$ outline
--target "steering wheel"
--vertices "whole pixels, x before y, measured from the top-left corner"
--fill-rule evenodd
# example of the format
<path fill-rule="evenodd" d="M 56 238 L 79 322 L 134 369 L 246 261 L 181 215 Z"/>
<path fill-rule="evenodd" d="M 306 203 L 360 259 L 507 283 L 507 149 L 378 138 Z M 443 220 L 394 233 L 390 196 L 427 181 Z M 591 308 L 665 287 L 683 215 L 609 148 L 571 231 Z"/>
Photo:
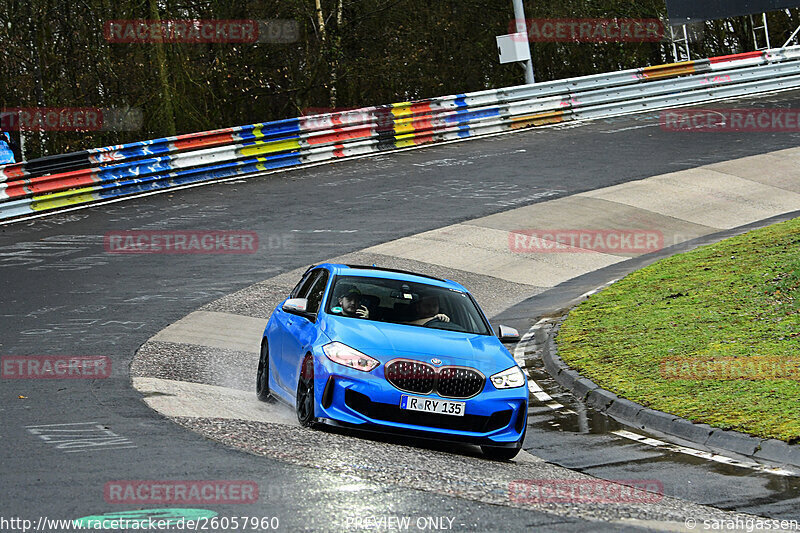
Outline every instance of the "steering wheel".
<path fill-rule="evenodd" d="M 467 331 L 464 327 L 456 323 L 443 321 L 436 318 L 434 318 L 422 325 L 425 327 L 434 327 L 438 329 L 463 332 Z"/>

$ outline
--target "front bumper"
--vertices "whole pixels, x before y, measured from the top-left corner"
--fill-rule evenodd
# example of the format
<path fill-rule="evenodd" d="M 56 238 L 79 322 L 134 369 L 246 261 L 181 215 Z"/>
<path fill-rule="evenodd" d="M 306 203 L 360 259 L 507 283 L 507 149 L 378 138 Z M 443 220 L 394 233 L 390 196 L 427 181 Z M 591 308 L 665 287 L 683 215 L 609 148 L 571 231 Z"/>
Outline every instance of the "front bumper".
<path fill-rule="evenodd" d="M 400 433 L 421 437 L 483 445 L 512 446 L 519 442 L 524 432 L 527 416 L 528 393 L 526 387 L 498 391 L 487 381 L 482 392 L 470 399 L 444 398 L 436 394 L 420 394 L 406 393 L 397 389 L 384 379 L 381 368 L 369 373 L 350 371 L 325 359 L 315 373 L 315 394 L 317 401 L 317 417 L 335 425 L 352 427 L 384 433 Z M 444 415 L 400 409 L 401 396 L 407 394 L 435 399 L 465 402 L 465 416 Z"/>

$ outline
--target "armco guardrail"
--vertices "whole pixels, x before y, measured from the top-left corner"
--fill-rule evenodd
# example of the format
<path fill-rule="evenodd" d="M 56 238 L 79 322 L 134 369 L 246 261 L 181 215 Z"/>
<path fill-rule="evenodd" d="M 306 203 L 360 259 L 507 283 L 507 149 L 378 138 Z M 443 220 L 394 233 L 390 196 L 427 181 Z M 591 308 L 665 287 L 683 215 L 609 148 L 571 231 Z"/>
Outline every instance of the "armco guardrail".
<path fill-rule="evenodd" d="M 770 91 L 800 87 L 800 46 L 541 83 L 333 113 L 177 136 L 42 158 L 0 167 L 0 220 L 150 191 L 341 158 L 575 120 L 591 119 Z"/>

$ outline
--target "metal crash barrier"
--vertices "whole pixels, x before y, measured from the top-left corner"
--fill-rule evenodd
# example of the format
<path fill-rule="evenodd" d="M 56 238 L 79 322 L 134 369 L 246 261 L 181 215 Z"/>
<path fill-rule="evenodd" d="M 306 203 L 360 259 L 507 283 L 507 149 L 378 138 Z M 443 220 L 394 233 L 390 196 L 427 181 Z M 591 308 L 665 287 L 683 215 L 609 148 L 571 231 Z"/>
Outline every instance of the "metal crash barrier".
<path fill-rule="evenodd" d="M 174 187 L 326 161 L 563 122 L 599 118 L 800 87 L 800 50 L 798 46 L 548 82 L 269 122 L 106 147 L 47 157 L 0 167 L 0 220 Z"/>

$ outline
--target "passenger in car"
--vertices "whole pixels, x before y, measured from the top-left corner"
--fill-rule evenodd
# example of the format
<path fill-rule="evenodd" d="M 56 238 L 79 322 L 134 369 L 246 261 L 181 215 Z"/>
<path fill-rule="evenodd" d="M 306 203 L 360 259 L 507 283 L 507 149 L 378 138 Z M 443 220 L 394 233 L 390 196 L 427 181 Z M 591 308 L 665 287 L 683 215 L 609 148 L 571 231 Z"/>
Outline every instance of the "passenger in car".
<path fill-rule="evenodd" d="M 348 317 L 355 317 L 368 319 L 370 314 L 368 308 L 361 304 L 362 293 L 356 286 L 351 285 L 338 300 L 339 305 L 342 311 L 342 315 Z"/>
<path fill-rule="evenodd" d="M 416 304 L 417 318 L 408 322 L 408 324 L 419 325 L 424 325 L 433 320 L 438 320 L 444 322 L 450 322 L 450 318 L 445 314 L 439 312 L 439 301 L 438 296 L 423 296 Z"/>

